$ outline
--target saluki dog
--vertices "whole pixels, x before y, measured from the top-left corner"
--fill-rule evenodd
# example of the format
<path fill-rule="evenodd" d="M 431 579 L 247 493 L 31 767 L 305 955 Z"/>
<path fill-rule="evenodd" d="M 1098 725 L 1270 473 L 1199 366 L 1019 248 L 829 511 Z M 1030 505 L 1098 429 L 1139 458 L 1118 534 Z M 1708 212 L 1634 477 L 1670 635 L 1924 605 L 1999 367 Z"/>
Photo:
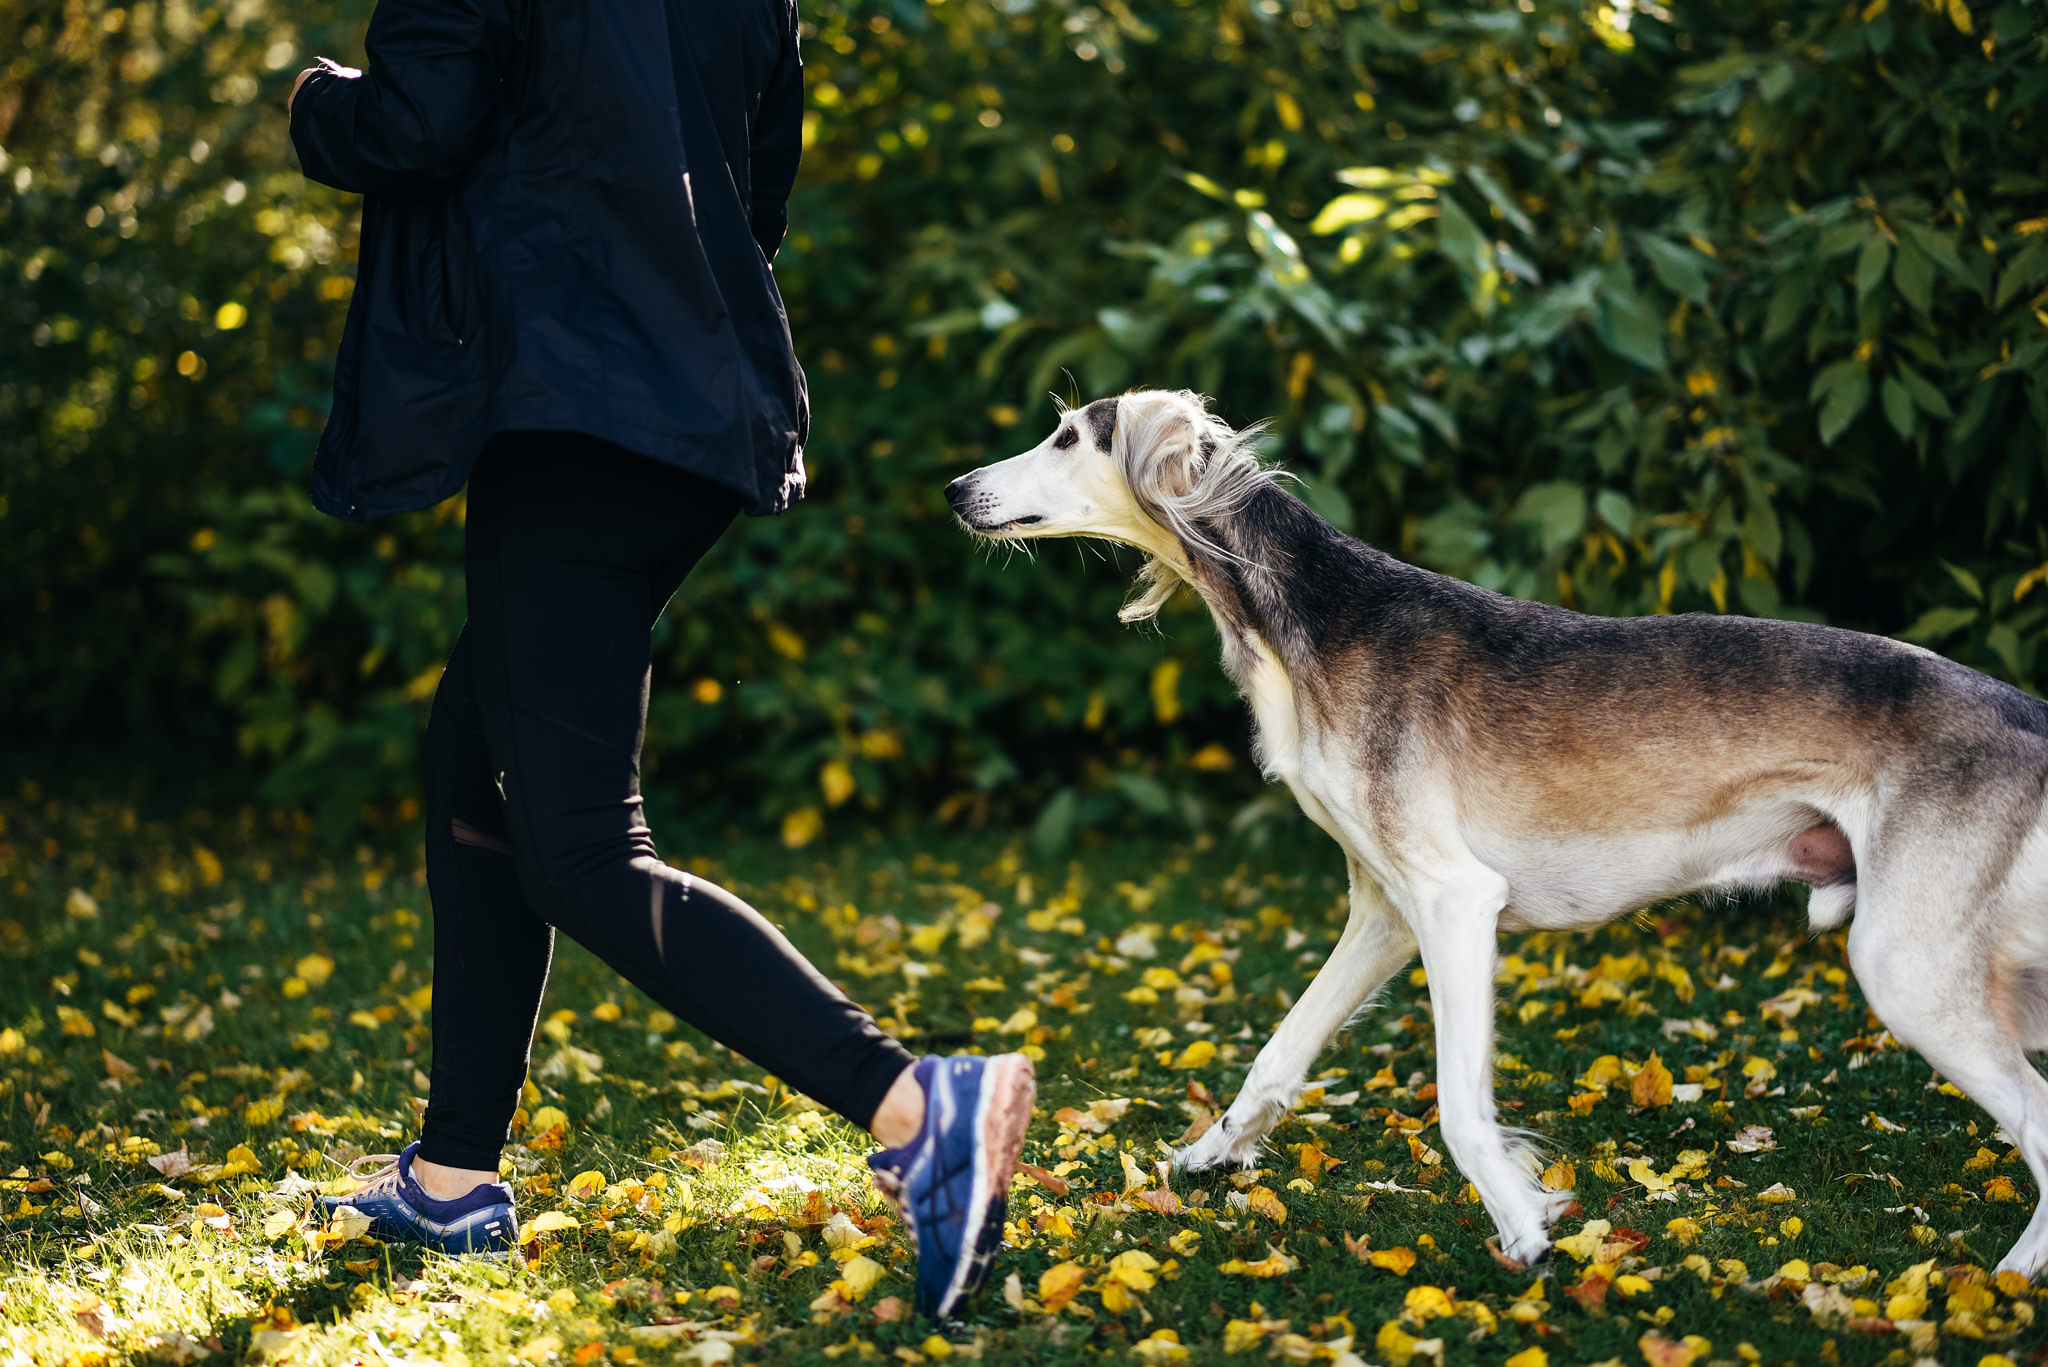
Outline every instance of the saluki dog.
<path fill-rule="evenodd" d="M 1892 1033 L 1973 1097 L 2013 1137 L 2038 1185 L 2048 1186 L 2048 1085 L 2026 1054 L 2048 1046 L 2048 704 L 1930 652 L 1885 638 L 1807 624 L 1701 614 L 1605 619 L 1503 596 L 1405 563 L 1339 532 L 1289 493 L 1252 447 L 1191 393 L 1149 390 L 1064 411 L 1056 431 L 1031 450 L 954 480 L 946 496 L 965 527 L 987 538 L 1095 537 L 1132 545 L 1149 556 L 1124 620 L 1150 618 L 1183 583 L 1206 602 L 1222 639 L 1222 664 L 1251 706 L 1259 763 L 1345 851 L 1350 879 L 1349 920 L 1327 961 L 1260 1053 L 1227 1113 L 1179 1157 L 1187 1168 L 1253 1164 L 1328 1040 L 1419 950 L 1435 1017 L 1439 1122 L 1449 1153 L 1483 1199 L 1507 1259 L 1527 1264 L 1549 1248 L 1549 1226 L 1573 1198 L 1542 1186 L 1533 1149 L 1497 1121 L 1492 1081 L 1498 931 L 1590 928 L 1679 893 L 1810 885 L 1809 925 L 1831 930 L 1852 914 L 1848 959 L 1872 1007 Z M 2048 1202 L 1999 1266 L 2032 1276 L 2048 1265 Z"/>

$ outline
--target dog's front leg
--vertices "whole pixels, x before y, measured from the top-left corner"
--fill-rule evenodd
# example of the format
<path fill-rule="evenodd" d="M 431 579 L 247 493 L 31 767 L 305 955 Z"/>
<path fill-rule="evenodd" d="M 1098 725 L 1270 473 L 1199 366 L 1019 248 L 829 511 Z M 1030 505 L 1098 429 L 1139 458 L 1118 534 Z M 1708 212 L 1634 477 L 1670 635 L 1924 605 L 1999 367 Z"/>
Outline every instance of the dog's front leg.
<path fill-rule="evenodd" d="M 1227 1166 L 1249 1167 L 1256 1163 L 1264 1140 L 1298 1097 L 1309 1069 L 1330 1039 L 1379 987 L 1415 954 L 1415 943 L 1405 923 L 1361 866 L 1351 863 L 1351 906 L 1346 928 L 1321 969 L 1256 1058 L 1241 1090 L 1225 1114 L 1199 1140 L 1176 1155 L 1177 1165 L 1194 1169 Z"/>
<path fill-rule="evenodd" d="M 1442 1136 L 1458 1168 L 1478 1191 L 1499 1232 L 1503 1254 L 1526 1265 L 1549 1249 L 1549 1223 L 1570 1203 L 1571 1194 L 1546 1191 L 1537 1176 L 1541 1166 L 1525 1139 L 1509 1134 L 1498 1124 L 1493 1086 L 1494 1016 L 1498 921 L 1509 891 L 1504 878 L 1476 863 L 1403 897 L 1425 968 L 1436 1025 L 1438 1105 Z"/>

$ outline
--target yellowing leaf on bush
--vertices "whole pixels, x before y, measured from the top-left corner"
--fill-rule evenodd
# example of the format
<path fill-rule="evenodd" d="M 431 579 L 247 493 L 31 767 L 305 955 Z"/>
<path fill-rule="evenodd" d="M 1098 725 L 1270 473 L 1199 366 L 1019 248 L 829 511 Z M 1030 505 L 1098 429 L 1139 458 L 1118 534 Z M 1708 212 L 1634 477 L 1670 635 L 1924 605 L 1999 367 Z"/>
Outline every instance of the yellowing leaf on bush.
<path fill-rule="evenodd" d="M 1674 1077 L 1654 1051 L 1630 1081 L 1631 1102 L 1636 1106 L 1642 1108 L 1668 1106 L 1672 1102 Z"/>
<path fill-rule="evenodd" d="M 1048 1313 L 1056 1313 L 1065 1307 L 1079 1291 L 1086 1277 L 1085 1271 L 1077 1262 L 1065 1261 L 1047 1269 L 1040 1277 L 1038 1285 L 1039 1298 Z"/>
<path fill-rule="evenodd" d="M 1393 1248 L 1370 1250 L 1365 1254 L 1366 1260 L 1372 1265 L 1392 1272 L 1403 1277 L 1413 1268 L 1418 1256 L 1408 1247 L 1402 1246 Z"/>
<path fill-rule="evenodd" d="M 816 807 L 808 806 L 786 813 L 781 825 L 781 838 L 784 845 L 790 849 L 800 848 L 812 842 L 823 831 L 824 823 L 822 815 Z"/>

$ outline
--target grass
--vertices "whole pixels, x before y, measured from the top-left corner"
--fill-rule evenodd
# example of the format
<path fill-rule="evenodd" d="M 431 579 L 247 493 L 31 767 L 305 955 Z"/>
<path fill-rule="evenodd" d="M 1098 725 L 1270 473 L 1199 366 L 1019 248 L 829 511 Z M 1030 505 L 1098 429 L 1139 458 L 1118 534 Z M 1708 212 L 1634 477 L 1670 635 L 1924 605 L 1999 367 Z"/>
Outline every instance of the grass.
<path fill-rule="evenodd" d="M 1225 1101 L 1342 924 L 1341 859 L 1318 835 L 1287 829 L 1260 845 L 1131 839 L 1041 861 L 1013 836 L 935 836 L 929 844 L 742 849 L 694 865 L 747 894 L 892 1028 L 941 1048 L 1025 1048 L 1038 1055 L 1042 1102 L 1026 1151 L 1065 1191 L 1022 1178 L 1012 1194 L 1011 1248 L 966 1328 L 943 1340 L 908 1315 L 910 1254 L 865 1180 L 863 1137 L 652 1007 L 575 947 L 560 956 L 509 1165 L 538 1256 L 512 1267 L 455 1263 L 321 1230 L 304 1219 L 310 1189 L 339 1175 L 331 1160 L 398 1148 L 412 1134 L 429 1046 L 426 892 L 409 846 L 325 861 L 286 817 L 249 815 L 151 826 L 115 808 L 65 808 L 29 795 L 0 808 L 0 1367 L 84 1367 L 110 1361 L 336 1363 L 1045 1361 L 1263 1360 L 1449 1364 L 2042 1362 L 2048 1353 L 2035 1292 L 1986 1272 L 2025 1224 L 2036 1196 L 2024 1168 L 1979 1110 L 1888 1039 L 1844 974 L 1842 936 L 1808 937 L 1790 905 L 1671 909 L 1590 935 L 1525 935 L 1502 945 L 1500 1096 L 1505 1116 L 1540 1133 L 1583 1208 L 1545 1265 L 1513 1272 L 1488 1255 L 1485 1212 L 1438 1151 L 1427 992 L 1410 972 L 1318 1062 L 1319 1077 L 1255 1176 L 1159 1176 L 1159 1162 L 1214 1098 Z"/>

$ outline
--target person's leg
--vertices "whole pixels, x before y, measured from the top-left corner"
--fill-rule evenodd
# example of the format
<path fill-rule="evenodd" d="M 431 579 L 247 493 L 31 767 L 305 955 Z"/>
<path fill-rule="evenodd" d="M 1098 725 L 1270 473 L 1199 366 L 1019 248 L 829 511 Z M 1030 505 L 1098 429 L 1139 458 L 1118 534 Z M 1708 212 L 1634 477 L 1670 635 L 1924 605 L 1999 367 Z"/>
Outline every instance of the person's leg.
<path fill-rule="evenodd" d="M 759 913 L 723 888 L 660 863 L 643 816 L 638 784 L 649 670 L 649 616 L 735 516 L 738 498 L 716 485 L 589 438 L 548 432 L 497 440 L 481 459 L 471 482 L 466 559 L 477 694 L 495 770 L 502 784 L 507 835 L 527 898 L 543 914 L 675 1014 L 849 1119 L 869 1126 L 913 1060 L 828 981 Z"/>
<path fill-rule="evenodd" d="M 436 1197 L 459 1196 L 480 1181 L 495 1181 L 500 1153 L 527 1074 L 529 1049 L 552 955 L 553 929 L 528 904 L 515 871 L 477 701 L 472 637 L 467 631 L 459 638 L 437 690 L 424 743 L 427 876 L 434 917 L 433 1040 L 429 1101 L 416 1168 L 423 1185 Z"/>

